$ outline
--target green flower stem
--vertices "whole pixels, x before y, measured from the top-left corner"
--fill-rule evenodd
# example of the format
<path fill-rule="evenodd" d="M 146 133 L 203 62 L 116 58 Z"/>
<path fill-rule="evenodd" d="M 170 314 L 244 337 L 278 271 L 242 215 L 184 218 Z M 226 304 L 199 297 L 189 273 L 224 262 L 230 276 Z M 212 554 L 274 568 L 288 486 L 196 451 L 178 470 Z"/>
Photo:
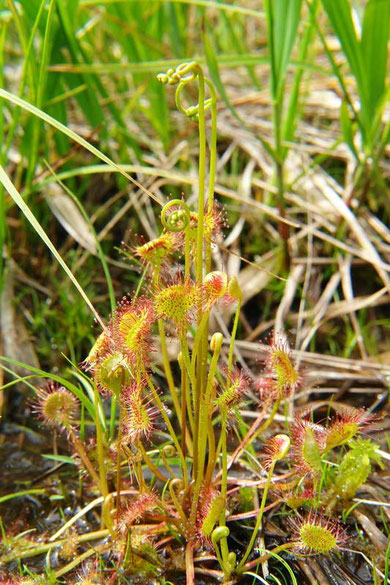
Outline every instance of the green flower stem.
<path fill-rule="evenodd" d="M 191 250 L 190 238 L 189 233 L 190 235 L 190 227 L 189 222 L 185 229 L 184 235 L 185 239 L 185 269 L 184 273 L 185 279 L 188 279 L 190 274 L 191 258 L 190 254 Z"/>
<path fill-rule="evenodd" d="M 121 500 L 120 495 L 122 479 L 121 460 L 122 450 L 121 446 L 122 438 L 122 431 L 123 409 L 121 404 L 119 401 L 119 417 L 118 426 L 117 449 L 117 469 L 116 486 L 117 494 L 116 505 L 118 512 L 120 512 L 121 504 Z"/>
<path fill-rule="evenodd" d="M 203 252 L 204 238 L 203 240 L 204 228 L 205 186 L 206 145 L 205 110 L 205 82 L 202 68 L 197 64 L 196 69 L 198 80 L 198 108 L 199 130 L 199 177 L 198 200 L 198 218 L 196 260 L 196 282 L 200 287 L 203 282 Z M 198 323 L 202 316 L 202 309 L 199 310 Z"/>
<path fill-rule="evenodd" d="M 209 451 L 208 454 L 208 464 L 206 472 L 205 481 L 206 484 L 210 483 L 215 469 L 216 459 L 216 453 L 215 432 L 213 422 L 211 418 L 208 430 Z M 212 390 L 210 398 L 210 403 L 212 406 L 215 402 L 216 394 L 216 386 L 214 383 Z"/>
<path fill-rule="evenodd" d="M 181 425 L 182 429 L 182 445 L 183 453 L 185 454 L 187 447 L 191 456 L 193 454 L 193 448 L 192 439 L 187 426 L 187 409 L 188 411 L 188 418 L 192 434 L 194 430 L 194 424 L 191 407 L 191 399 L 189 389 L 189 379 L 184 364 L 179 359 L 179 363 L 181 370 L 181 401 L 182 423 Z"/>
<path fill-rule="evenodd" d="M 114 436 L 115 428 L 115 424 L 117 405 L 117 400 L 114 394 L 111 398 L 110 414 L 109 435 L 110 440 L 112 440 Z"/>
<path fill-rule="evenodd" d="M 190 525 L 192 528 L 195 524 L 196 514 L 201 488 L 204 483 L 204 467 L 207 443 L 210 426 L 212 424 L 211 417 L 212 407 L 210 403 L 211 395 L 213 390 L 215 377 L 222 344 L 222 335 L 221 342 L 216 345 L 212 358 L 209 371 L 205 393 L 201 398 L 201 402 L 199 410 L 198 442 L 194 445 L 197 449 L 196 468 L 194 463 L 194 475 L 195 482 L 193 490 L 192 503 L 190 518 Z"/>
<path fill-rule="evenodd" d="M 197 464 L 197 451 L 196 447 L 197 443 L 197 426 L 196 428 L 192 409 L 196 411 L 195 403 L 196 381 L 195 374 L 192 373 L 191 363 L 186 335 L 185 331 L 180 337 L 180 342 L 182 362 L 183 365 L 182 370 L 183 379 L 185 383 L 182 389 L 184 395 L 187 408 L 187 412 L 192 434 L 193 440 L 192 452 L 193 456 L 193 469 Z M 190 380 L 192 389 L 192 393 L 190 391 L 190 387 L 187 380 Z M 191 400 L 191 393 L 193 398 Z"/>
<path fill-rule="evenodd" d="M 163 404 L 158 393 L 153 384 L 144 366 L 142 366 L 144 375 L 150 390 L 155 400 L 157 405 L 166 425 L 167 425 L 168 431 L 177 450 L 180 460 L 181 464 L 184 483 L 186 488 L 188 487 L 188 473 L 184 455 L 176 434 L 173 428 Z"/>
<path fill-rule="evenodd" d="M 203 314 L 203 315 L 198 325 L 196 333 L 194 338 L 193 345 L 191 360 L 191 372 L 194 379 L 196 379 L 196 365 L 199 361 L 200 357 L 199 357 L 201 345 L 203 341 L 207 328 L 209 316 L 209 310 Z M 198 395 L 194 398 L 198 401 Z"/>
<path fill-rule="evenodd" d="M 99 470 L 100 481 L 101 489 L 102 496 L 106 499 L 109 493 L 107 481 L 105 461 L 105 457 L 103 440 L 103 436 L 100 418 L 99 413 L 99 401 L 98 390 L 96 384 L 93 384 L 94 392 L 95 423 L 96 427 L 96 435 L 97 447 Z M 113 523 L 107 526 L 111 533 L 113 529 Z M 110 518 L 109 514 L 106 519 Z"/>
<path fill-rule="evenodd" d="M 276 557 L 274 556 L 283 551 L 288 549 L 293 548 L 299 544 L 298 542 L 294 541 L 290 541 L 282 544 L 269 551 L 266 552 L 259 557 L 253 560 L 248 563 L 243 567 L 242 572 L 244 574 L 253 567 L 256 567 L 261 564 L 272 558 Z"/>
<path fill-rule="evenodd" d="M 226 540 L 225 531 L 228 535 L 229 531 L 225 526 L 225 530 L 221 531 L 221 527 L 218 527 L 213 531 L 212 536 L 212 541 L 218 562 L 222 570 L 224 570 L 224 560 L 221 553 L 219 544 L 223 538 Z M 226 578 L 226 574 L 225 572 L 225 576 Z"/>
<path fill-rule="evenodd" d="M 211 420 L 208 431 L 208 441 L 209 445 L 208 462 L 205 478 L 205 483 L 208 484 L 211 482 L 215 467 L 216 459 L 216 452 L 215 433 L 214 426 L 212 420 Z M 213 400 L 210 402 L 212 403 L 215 401 Z"/>
<path fill-rule="evenodd" d="M 198 466 L 195 486 L 194 491 L 195 493 L 197 482 L 200 483 L 204 480 L 204 466 L 207 442 L 207 438 L 209 433 L 210 425 L 212 425 L 211 416 L 212 408 L 211 397 L 215 383 L 215 377 L 221 349 L 221 345 L 219 345 L 214 352 L 211 360 L 205 394 L 201 399 L 199 426 L 198 459 Z"/>
<path fill-rule="evenodd" d="M 193 392 L 192 396 L 193 400 L 193 407 L 195 407 L 195 401 L 194 390 L 196 387 L 196 383 L 195 372 L 191 366 L 191 362 L 186 333 L 186 331 L 180 335 L 180 345 L 184 366 L 187 372 L 187 374 L 190 380 Z"/>
<path fill-rule="evenodd" d="M 216 165 L 217 143 L 217 96 L 213 85 L 209 79 L 205 78 L 205 82 L 209 89 L 211 96 L 211 126 L 210 149 L 210 159 L 209 178 L 208 201 L 208 206 L 207 210 L 209 214 L 212 212 L 214 204 L 214 191 L 215 183 Z"/>
<path fill-rule="evenodd" d="M 203 283 L 204 257 L 204 229 L 205 195 L 206 157 L 206 136 L 205 113 L 205 84 L 203 71 L 200 66 L 196 64 L 196 71 L 198 79 L 198 106 L 197 110 L 199 129 L 199 169 L 198 174 L 199 178 L 197 220 L 196 269 L 196 283 L 200 288 Z M 203 452 L 204 434 L 208 429 L 201 429 L 201 414 L 200 410 L 204 393 L 206 392 L 207 362 L 207 331 L 205 327 L 201 335 L 196 364 L 197 368 L 196 374 L 195 409 L 194 452 L 193 477 L 195 481 L 192 504 L 191 515 L 192 526 L 195 521 L 201 483 L 203 479 L 203 469 L 204 461 Z M 204 319 L 203 306 L 203 299 L 200 299 L 197 321 L 198 329 Z"/>
<path fill-rule="evenodd" d="M 176 415 L 181 425 L 182 421 L 182 416 L 180 402 L 177 394 L 176 389 L 174 382 L 168 354 L 165 334 L 163 320 L 158 318 L 158 325 L 161 347 L 163 363 L 164 370 L 166 378 L 172 399 Z"/>
<path fill-rule="evenodd" d="M 176 477 L 175 473 L 173 471 L 171 466 L 168 461 L 168 459 L 165 454 L 164 451 L 164 449 L 162 449 L 161 452 L 161 458 L 167 471 L 169 475 L 171 480 L 175 479 Z"/>
<path fill-rule="evenodd" d="M 213 211 L 216 167 L 217 141 L 217 99 L 215 90 L 213 84 L 205 77 L 205 81 L 209 89 L 211 96 L 211 126 L 210 149 L 209 177 L 208 200 L 207 212 L 211 215 Z M 205 261 L 206 269 L 206 275 L 209 271 L 210 273 L 212 256 L 211 253 L 211 239 L 206 242 L 206 263 Z"/>
<path fill-rule="evenodd" d="M 139 488 L 139 492 L 142 493 L 145 491 L 146 485 L 145 480 L 143 474 L 142 465 L 142 461 L 140 460 L 136 460 L 133 465 L 134 474 L 137 480 L 137 481 Z M 142 443 L 139 439 L 136 444 L 136 450 L 140 450 L 139 445 Z"/>
<path fill-rule="evenodd" d="M 222 459 L 221 463 L 222 467 L 221 490 L 221 495 L 225 504 L 220 514 L 219 523 L 220 526 L 226 526 L 226 509 L 227 487 L 227 478 L 228 474 L 227 461 L 227 411 L 222 412 L 221 425 L 221 449 Z M 226 567 L 228 567 L 228 559 L 229 551 L 226 536 L 220 540 L 221 546 L 221 555 L 222 553 L 224 571 L 226 571 Z"/>
<path fill-rule="evenodd" d="M 238 327 L 240 315 L 241 308 L 242 304 L 242 299 L 238 300 L 235 316 L 235 317 L 231 334 L 230 344 L 229 348 L 228 365 L 228 372 L 230 373 L 232 370 L 233 363 L 234 345 Z"/>
<path fill-rule="evenodd" d="M 272 463 L 268 472 L 267 479 L 265 484 L 262 498 L 261 503 L 256 522 L 250 541 L 247 547 L 246 551 L 239 564 L 236 571 L 240 572 L 245 564 L 252 550 L 257 537 L 259 531 L 261 527 L 264 510 L 272 477 L 276 461 L 272 462 Z"/>

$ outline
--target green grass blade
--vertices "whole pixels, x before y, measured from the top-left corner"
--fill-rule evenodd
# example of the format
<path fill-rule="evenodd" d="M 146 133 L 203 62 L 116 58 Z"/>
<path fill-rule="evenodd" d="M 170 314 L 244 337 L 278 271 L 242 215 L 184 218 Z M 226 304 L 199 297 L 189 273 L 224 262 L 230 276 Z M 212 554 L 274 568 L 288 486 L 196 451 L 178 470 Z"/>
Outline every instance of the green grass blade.
<path fill-rule="evenodd" d="M 1 504 L 7 501 L 20 497 L 28 496 L 33 495 L 42 495 L 46 493 L 46 489 L 42 488 L 32 488 L 34 489 L 25 490 L 18 492 L 13 492 L 15 493 L 5 495 L 0 497 L 0 504 Z"/>
<path fill-rule="evenodd" d="M 52 28 L 55 0 L 51 0 L 48 11 L 46 26 L 43 40 L 42 51 L 40 58 L 40 64 L 39 73 L 36 96 L 36 107 L 41 108 L 42 106 L 48 73 L 47 68 L 50 52 L 51 32 Z M 26 182 L 28 188 L 30 187 L 35 169 L 38 156 L 40 136 L 42 123 L 38 118 L 35 117 L 33 125 L 31 145 L 31 155 L 29 158 Z"/>
<path fill-rule="evenodd" d="M 96 148 L 76 133 L 41 110 L 31 104 L 9 92 L 1 88 L 0 89 L 0 96 L 12 103 L 19 106 L 45 121 L 80 145 L 110 166 L 116 169 L 116 171 L 120 173 L 160 205 L 162 206 L 162 201 L 156 196 L 145 188 L 118 165 Z"/>
<path fill-rule="evenodd" d="M 80 56 L 80 46 L 74 31 L 73 27 L 77 14 L 77 3 L 72 2 L 72 8 L 70 10 L 69 1 L 57 0 L 57 11 L 62 32 L 65 40 L 64 42 L 74 62 L 84 61 Z M 77 100 L 91 126 L 96 127 L 104 122 L 104 115 L 96 98 L 95 82 L 95 78 L 88 74 L 82 74 L 80 82 L 86 84 L 87 88 L 85 93 L 82 93 L 77 96 Z"/>
<path fill-rule="evenodd" d="M 33 50 L 35 37 L 43 11 L 46 0 L 42 0 L 40 5 L 36 12 L 36 16 L 32 26 L 29 39 L 27 44 L 24 48 L 24 57 L 18 92 L 20 97 L 25 93 L 27 78 L 30 74 L 30 61 L 35 62 Z M 16 131 L 18 127 L 21 113 L 19 107 L 13 114 L 6 141 L 2 141 L 3 146 L 2 149 L 2 163 L 3 165 L 7 153 L 13 141 Z M 29 88 L 33 93 L 33 98 L 35 94 L 34 84 Z M 30 77 L 30 81 L 33 81 L 35 73 Z M 3 82 L 0 87 L 4 87 Z M 23 2 L 23 9 L 25 9 Z M 23 43 L 21 41 L 22 46 L 23 48 Z"/>
<path fill-rule="evenodd" d="M 68 267 L 43 229 L 9 178 L 3 167 L 0 165 L 0 181 L 6 190 L 23 213 L 29 222 L 47 246 L 57 261 L 63 269 L 82 297 L 103 329 L 104 325 L 100 317 L 83 289 Z"/>
<path fill-rule="evenodd" d="M 32 366 L 4 356 L 0 356 L 0 362 L 4 362 L 16 366 L 26 369 L 38 375 L 39 377 L 56 381 L 61 385 L 65 387 L 75 395 L 85 407 L 94 421 L 95 419 L 95 410 L 93 400 L 90 400 L 79 387 L 62 377 L 56 374 L 46 372 L 38 368 Z M 0 367 L 17 378 L 19 380 L 23 379 L 14 372 L 2 364 L 0 363 Z"/>
<path fill-rule="evenodd" d="M 54 72 L 61 73 L 68 73 L 76 75 L 81 72 L 91 72 L 96 74 L 105 75 L 116 73 L 120 74 L 129 73 L 158 73 L 170 68 L 174 69 L 184 61 L 189 60 L 184 58 L 178 59 L 154 60 L 142 62 L 111 63 L 75 64 L 52 64 L 49 69 Z M 244 53 L 246 54 L 218 55 L 218 63 L 219 67 L 252 67 L 258 65 L 269 64 L 269 56 Z M 316 65 L 302 62 L 298 60 L 291 60 L 290 67 L 298 67 L 310 70 L 323 75 L 329 75 L 329 70 Z M 206 59 L 201 56 L 196 58 L 198 63 L 202 65 L 207 64 Z"/>
<path fill-rule="evenodd" d="M 283 89 L 285 77 L 297 34 L 301 14 L 302 0 L 275 0 L 268 5 L 273 7 L 273 12 L 272 17 L 273 21 L 272 42 L 272 49 L 274 53 L 276 84 L 277 91 L 276 94 L 278 100 Z"/>
<path fill-rule="evenodd" d="M 367 81 L 368 96 L 366 117 L 369 122 L 375 114 L 376 109 L 385 91 L 385 83 L 387 72 L 388 49 L 390 16 L 390 2 L 387 0 L 370 0 L 365 9 L 362 30 L 361 47 L 365 73 Z"/>
<path fill-rule="evenodd" d="M 76 196 L 58 177 L 50 165 L 46 163 L 51 173 L 55 180 L 64 190 L 75 203 L 77 206 L 88 225 L 93 235 L 100 260 L 101 261 L 107 284 L 110 299 L 111 311 L 114 311 L 116 304 L 114 290 L 111 276 L 106 259 L 95 229 L 89 217 L 80 201 Z"/>
<path fill-rule="evenodd" d="M 30 52 L 33 40 L 33 34 L 35 31 L 33 30 L 28 41 L 27 38 L 26 23 L 21 19 L 18 8 L 13 0 L 8 0 L 8 3 L 11 10 L 18 33 L 22 49 L 25 56 Z M 34 101 L 35 99 L 35 94 L 37 89 L 36 84 L 38 78 L 36 66 L 37 67 L 36 59 L 29 59 L 26 63 L 27 71 L 26 73 L 29 77 L 31 91 L 34 91 Z M 42 12 L 44 2 L 42 2 L 40 10 L 38 12 L 36 23 L 38 24 L 41 12 Z"/>
<path fill-rule="evenodd" d="M 266 0 L 265 4 L 266 8 L 268 33 L 271 68 L 271 82 L 272 94 L 274 99 L 280 99 L 283 90 L 286 73 L 290 60 L 292 50 L 296 39 L 301 12 L 302 0 Z"/>
<path fill-rule="evenodd" d="M 354 117 L 358 124 L 362 133 L 363 131 L 363 127 L 359 112 L 355 109 L 354 104 L 349 93 L 339 66 L 336 62 L 332 52 L 329 47 L 326 39 L 324 33 L 323 33 L 319 24 L 318 19 L 315 19 L 316 27 L 318 35 L 321 41 L 332 68 L 335 76 L 338 80 L 344 95 L 344 97 L 354 115 Z M 307 4 L 313 16 L 314 10 L 312 3 Z"/>
<path fill-rule="evenodd" d="M 288 102 L 287 111 L 283 121 L 282 130 L 282 142 L 293 142 L 295 131 L 301 94 L 300 88 L 304 70 L 303 64 L 294 71 L 294 78 Z M 303 63 L 306 61 L 308 50 L 311 44 L 315 30 L 315 21 L 318 8 L 318 0 L 313 0 L 312 5 L 313 9 L 310 13 L 310 19 L 305 28 L 299 47 L 299 61 Z M 286 158 L 289 148 L 283 146 L 282 153 L 283 158 Z"/>
<path fill-rule="evenodd" d="M 69 456 L 61 455 L 41 454 L 42 457 L 46 459 L 55 461 L 60 463 L 64 463 L 72 465 L 77 465 L 76 461 L 73 457 Z"/>
<path fill-rule="evenodd" d="M 264 13 L 248 8 L 241 6 L 235 6 L 234 4 L 220 3 L 218 1 L 208 0 L 168 0 L 168 2 L 187 4 L 203 7 L 222 10 L 234 13 L 238 13 L 252 17 L 259 18 L 264 18 Z M 113 4 L 126 3 L 139 2 L 139 0 L 80 0 L 79 5 L 82 6 L 108 5 Z M 156 2 L 160 3 L 164 0 L 148 0 L 149 4 Z"/>
<path fill-rule="evenodd" d="M 359 90 L 362 106 L 367 105 L 367 79 L 362 54 L 361 47 L 355 29 L 352 18 L 351 9 L 351 3 L 347 0 L 322 0 L 323 5 L 331 23 L 341 44 L 342 48 L 351 70 L 356 80 Z"/>
<path fill-rule="evenodd" d="M 219 73 L 218 60 L 215 54 L 211 39 L 206 29 L 203 36 L 206 60 L 211 78 L 216 88 L 226 105 L 233 115 L 240 123 L 242 126 L 246 127 L 245 123 L 231 103 L 229 99 Z M 274 151 L 269 143 L 263 137 L 257 136 L 266 150 L 272 158 L 276 157 Z"/>
<path fill-rule="evenodd" d="M 358 162 L 360 162 L 360 158 L 355 146 L 354 139 L 354 134 L 353 130 L 352 121 L 350 120 L 348 107 L 345 99 L 342 103 L 340 111 L 340 123 L 343 135 L 344 140 L 349 147 L 354 156 Z"/>

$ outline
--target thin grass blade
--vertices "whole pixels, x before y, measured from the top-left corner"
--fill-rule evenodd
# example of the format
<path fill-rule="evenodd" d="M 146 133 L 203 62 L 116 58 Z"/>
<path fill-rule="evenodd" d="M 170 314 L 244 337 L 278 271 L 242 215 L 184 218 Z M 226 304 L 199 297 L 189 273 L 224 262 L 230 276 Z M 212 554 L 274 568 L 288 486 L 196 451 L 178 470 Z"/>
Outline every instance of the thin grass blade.
<path fill-rule="evenodd" d="M 9 194 L 17 205 L 21 210 L 29 222 L 47 246 L 57 261 L 63 269 L 82 297 L 90 309 L 96 319 L 104 330 L 104 324 L 85 292 L 69 268 L 60 255 L 42 227 L 9 178 L 3 167 L 0 165 L 0 181 L 5 189 Z"/>

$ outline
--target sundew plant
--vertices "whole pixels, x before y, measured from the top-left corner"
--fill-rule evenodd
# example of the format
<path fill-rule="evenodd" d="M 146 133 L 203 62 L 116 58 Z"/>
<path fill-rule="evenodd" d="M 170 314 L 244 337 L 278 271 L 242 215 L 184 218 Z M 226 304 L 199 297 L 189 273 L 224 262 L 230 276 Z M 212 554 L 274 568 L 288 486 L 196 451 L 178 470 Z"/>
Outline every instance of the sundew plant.
<path fill-rule="evenodd" d="M 38 387 L 31 407 L 44 424 L 63 432 L 74 454 L 89 502 L 51 534 L 36 539 L 29 533 L 12 534 L 3 529 L 2 562 L 11 566 L 17 558 L 22 576 L 8 574 L 6 583 L 85 583 L 133 583 L 135 578 L 166 583 L 170 575 L 185 575 L 186 585 L 194 585 L 201 576 L 216 582 L 238 583 L 261 577 L 270 561 L 282 567 L 291 583 L 298 583 L 283 551 L 296 558 L 341 554 L 350 541 L 347 524 L 340 521 L 341 511 L 347 521 L 352 500 L 375 466 L 382 465 L 378 446 L 362 433 L 373 420 L 363 409 L 345 408 L 319 422 L 310 410 L 290 421 L 287 406 L 305 382 L 305 375 L 295 364 L 285 332 L 273 331 L 261 375 L 255 377 L 236 363 L 235 345 L 243 295 L 237 279 L 220 270 L 213 270 L 212 250 L 226 224 L 223 211 L 214 197 L 217 138 L 217 102 L 214 87 L 197 62 L 189 62 L 158 76 L 159 82 L 175 89 L 177 109 L 199 127 L 199 186 L 196 209 L 192 209 L 183 198 L 169 200 L 161 209 L 161 234 L 152 240 L 134 238 L 124 251 L 128 261 L 140 263 L 144 276 L 138 289 L 123 298 L 109 317 L 86 358 L 74 374 L 80 384 L 75 385 L 58 375 L 46 386 Z M 286 521 L 286 536 L 270 542 L 264 539 L 267 511 L 277 510 Z M 210 329 L 210 315 L 227 307 L 233 308 L 229 335 Z M 91 510 L 95 510 L 95 530 L 78 531 L 78 522 Z M 253 403 L 257 413 L 250 425 L 239 411 L 242 403 Z M 269 428 L 277 415 L 284 431 L 273 435 Z M 54 552 L 62 559 L 59 568 L 51 566 Z M 35 556 L 44 559 L 40 571 L 31 561 Z M 246 480 L 240 479 L 239 468 L 246 470 Z M 206 116 L 211 119 L 209 136 L 206 130 Z M 187 103 L 196 94 L 197 104 Z"/>

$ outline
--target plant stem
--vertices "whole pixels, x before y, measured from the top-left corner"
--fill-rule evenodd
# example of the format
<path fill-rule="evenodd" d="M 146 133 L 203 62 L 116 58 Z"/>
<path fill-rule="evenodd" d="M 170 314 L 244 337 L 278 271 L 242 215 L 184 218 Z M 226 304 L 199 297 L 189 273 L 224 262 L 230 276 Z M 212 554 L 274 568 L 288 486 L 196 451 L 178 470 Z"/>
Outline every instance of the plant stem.
<path fill-rule="evenodd" d="M 182 416 L 180 403 L 177 394 L 170 365 L 166 342 L 163 320 L 158 318 L 158 325 L 161 347 L 163 363 L 164 370 L 166 378 L 172 399 L 176 415 L 181 425 L 182 423 Z"/>
<path fill-rule="evenodd" d="M 253 531 L 252 536 L 248 545 L 246 551 L 237 568 L 237 571 L 240 572 L 251 552 L 259 531 L 261 526 L 264 510 L 269 489 L 276 461 L 272 463 L 268 472 L 266 483 L 264 489 L 260 508 L 258 514 L 256 523 Z"/>
<path fill-rule="evenodd" d="M 217 143 L 217 102 L 216 93 L 213 84 L 205 77 L 205 81 L 209 89 L 211 96 L 211 126 L 210 149 L 209 176 L 208 202 L 207 209 L 207 214 L 212 215 L 214 204 L 214 193 L 215 181 L 216 165 Z M 206 256 L 205 266 L 206 274 L 211 270 L 211 238 L 206 241 L 206 251 L 205 258 Z"/>
<path fill-rule="evenodd" d="M 221 440 L 222 450 L 221 448 L 222 459 L 221 464 L 222 468 L 221 491 L 221 495 L 225 504 L 221 512 L 219 520 L 220 526 L 226 526 L 226 509 L 227 487 L 227 477 L 228 473 L 227 464 L 227 413 L 225 410 L 222 414 L 221 425 Z M 221 538 L 221 552 L 223 560 L 224 571 L 228 564 L 228 559 L 229 551 L 226 537 Z"/>
<path fill-rule="evenodd" d="M 173 428 L 163 404 L 158 393 L 153 384 L 144 366 L 143 367 L 143 373 L 153 396 L 166 425 L 167 425 L 168 431 L 174 443 L 178 453 L 181 463 L 183 478 L 186 489 L 188 486 L 188 475 L 187 468 L 185 460 L 182 449 L 179 442 L 176 434 Z"/>
<path fill-rule="evenodd" d="M 101 425 L 99 410 L 99 399 L 98 392 L 96 384 L 93 384 L 94 392 L 95 423 L 96 427 L 96 436 L 98 457 L 99 469 L 100 482 L 102 495 L 106 498 L 109 492 L 108 488 L 106 472 L 105 459 L 103 439 L 103 435 Z"/>
<path fill-rule="evenodd" d="M 241 299 L 239 299 L 237 305 L 231 336 L 229 349 L 228 364 L 228 372 L 230 373 L 232 370 L 233 363 L 233 359 L 234 345 L 237 331 L 239 322 L 241 307 L 242 303 Z"/>
<path fill-rule="evenodd" d="M 116 503 L 117 511 L 120 512 L 121 504 L 120 492 L 121 488 L 121 476 L 122 478 L 121 469 L 121 457 L 122 451 L 121 447 L 122 433 L 122 428 L 123 408 L 119 402 L 119 419 L 118 426 L 117 449 L 117 479 L 116 483 L 117 495 Z"/>
<path fill-rule="evenodd" d="M 199 128 L 199 177 L 198 200 L 197 242 L 196 257 L 196 284 L 201 287 L 203 280 L 203 235 L 205 196 L 205 174 L 206 152 L 205 108 L 204 104 L 205 100 L 205 85 L 203 72 L 201 67 L 197 65 L 198 85 L 198 106 Z M 198 321 L 202 318 L 201 308 L 198 317 Z"/>

